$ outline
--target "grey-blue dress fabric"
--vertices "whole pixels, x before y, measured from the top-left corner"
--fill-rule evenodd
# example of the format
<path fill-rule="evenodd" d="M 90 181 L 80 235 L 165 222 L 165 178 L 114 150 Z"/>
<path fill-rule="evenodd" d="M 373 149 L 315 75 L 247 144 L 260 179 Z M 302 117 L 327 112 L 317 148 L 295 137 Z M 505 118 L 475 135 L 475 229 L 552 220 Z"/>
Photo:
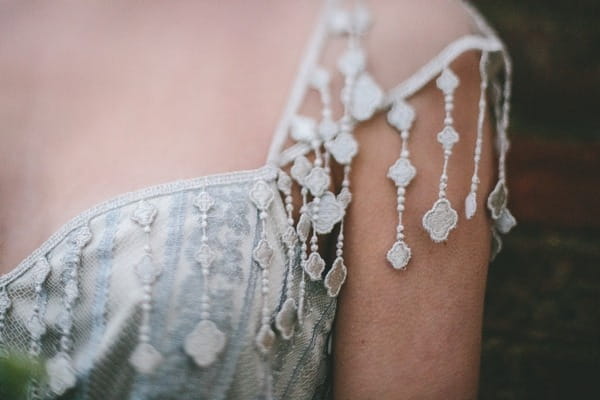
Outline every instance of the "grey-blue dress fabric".
<path fill-rule="evenodd" d="M 276 340 L 270 365 L 264 362 L 255 345 L 262 305 L 261 286 L 261 270 L 253 259 L 252 252 L 261 236 L 258 211 L 249 198 L 250 191 L 257 180 L 268 182 L 276 190 L 276 169 L 269 166 L 260 169 L 172 183 L 125 195 L 89 211 L 68 228 L 70 232 L 44 256 L 53 268 L 38 297 L 32 285 L 37 264 L 13 278 L 5 290 L 12 302 L 2 341 L 25 353 L 29 350 L 31 337 L 26 326 L 37 304 L 48 328 L 41 341 L 41 356 L 49 360 L 56 352 L 60 334 L 59 321 L 64 315 L 63 295 L 65 259 L 72 247 L 69 237 L 81 226 L 87 226 L 93 235 L 83 249 L 79 271 L 79 294 L 74 315 L 72 357 L 78 380 L 76 387 L 66 392 L 63 398 L 86 399 L 260 399 L 272 375 L 272 391 L 274 398 L 288 399 L 323 398 L 327 389 L 328 363 L 327 343 L 336 309 L 335 298 L 329 297 L 321 282 L 308 282 L 303 324 L 290 340 Z M 210 276 L 211 318 L 229 340 L 215 364 L 202 368 L 198 367 L 182 348 L 184 340 L 200 319 L 199 299 L 204 285 L 194 255 L 200 245 L 201 227 L 194 200 L 201 191 L 208 192 L 215 204 L 208 213 L 207 226 L 208 242 L 216 254 Z M 135 265 L 143 253 L 144 233 L 130 217 L 142 198 L 158 210 L 152 226 L 151 243 L 155 258 L 162 266 L 162 273 L 153 288 L 153 307 L 150 318 L 150 341 L 165 358 L 151 375 L 138 374 L 128 361 L 138 341 L 143 289 L 135 275 Z M 281 198 L 275 198 L 267 219 L 267 238 L 275 247 L 269 283 L 274 289 L 269 297 L 270 309 L 276 312 L 281 306 L 287 284 L 285 250 L 280 238 L 285 229 L 286 214 Z M 296 274 L 294 283 L 297 288 L 300 275 Z"/>

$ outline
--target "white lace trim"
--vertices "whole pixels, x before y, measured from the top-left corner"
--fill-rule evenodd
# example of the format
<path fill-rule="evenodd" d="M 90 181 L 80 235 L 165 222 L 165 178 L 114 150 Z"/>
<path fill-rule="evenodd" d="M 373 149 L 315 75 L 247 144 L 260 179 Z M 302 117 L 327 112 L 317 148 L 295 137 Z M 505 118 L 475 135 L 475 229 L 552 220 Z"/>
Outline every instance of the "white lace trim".
<path fill-rule="evenodd" d="M 381 108 L 386 108 L 390 106 L 395 99 L 405 99 L 413 95 L 442 72 L 445 67 L 466 51 L 473 50 L 478 50 L 488 52 L 497 52 L 503 50 L 503 45 L 495 36 L 468 35 L 460 38 L 451 43 L 446 47 L 436 56 L 409 78 L 389 91 Z"/>
<path fill-rule="evenodd" d="M 188 190 L 198 189 L 203 186 L 218 186 L 262 179 L 267 180 L 274 180 L 277 176 L 278 168 L 271 164 L 267 164 L 259 168 L 221 173 L 188 179 L 178 180 L 151 186 L 119 195 L 89 208 L 76 216 L 62 226 L 54 233 L 39 247 L 31 253 L 13 269 L 0 277 L 0 287 L 6 286 L 15 279 L 27 272 L 36 261 L 48 253 L 75 229 L 86 224 L 92 219 L 107 212 L 141 200 Z"/>
<path fill-rule="evenodd" d="M 485 52 L 504 52 L 504 48 L 503 44 L 496 36 L 492 36 L 490 31 L 484 31 L 491 36 L 474 35 L 466 35 L 454 41 L 447 46 L 425 65 L 407 79 L 388 91 L 383 100 L 379 105 L 378 110 L 386 109 L 392 106 L 395 101 L 408 99 L 415 94 L 441 73 L 446 65 L 448 65 L 463 53 L 470 50 L 479 50 Z M 294 144 L 288 148 L 280 152 L 277 158 L 271 157 L 278 165 L 282 166 L 286 165 L 298 157 L 309 153 L 312 148 L 308 144 L 300 142 Z"/>
<path fill-rule="evenodd" d="M 278 125 L 274 133 L 272 142 L 269 150 L 267 162 L 275 164 L 287 137 L 287 132 L 291 119 L 297 111 L 302 101 L 305 97 L 311 72 L 317 61 L 322 51 L 326 38 L 328 18 L 335 4 L 339 0 L 326 0 L 318 20 L 316 27 L 310 40 L 306 48 L 295 82 L 294 82 L 288 102 Z"/>

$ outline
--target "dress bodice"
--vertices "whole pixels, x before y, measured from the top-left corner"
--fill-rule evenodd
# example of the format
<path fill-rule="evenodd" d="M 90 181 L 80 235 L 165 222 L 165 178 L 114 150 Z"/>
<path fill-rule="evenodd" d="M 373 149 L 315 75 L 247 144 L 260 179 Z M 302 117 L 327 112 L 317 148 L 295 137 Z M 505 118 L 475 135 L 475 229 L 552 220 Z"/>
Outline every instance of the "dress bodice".
<path fill-rule="evenodd" d="M 299 286 L 300 274 L 287 275 L 287 249 L 281 238 L 287 226 L 284 203 L 275 195 L 277 170 L 269 166 L 258 169 L 176 182 L 127 194 L 90 210 L 63 228 L 61 238 L 39 257 L 1 292 L 0 298 L 11 298 L 9 329 L 3 331 L 3 341 L 23 350 L 38 346 L 40 353 L 51 360 L 58 347 L 60 355 L 63 333 L 68 331 L 67 355 L 80 383 L 70 392 L 74 398 L 186 398 L 193 396 L 203 398 L 256 398 L 271 384 L 276 398 L 300 398 L 303 393 L 313 391 L 315 382 L 324 385 L 327 368 L 325 346 L 335 310 L 335 301 L 320 283 L 308 282 L 306 289 L 307 301 L 302 330 L 295 332 L 290 340 L 277 341 L 273 348 L 272 364 L 262 362 L 263 355 L 255 349 L 264 306 L 270 314 L 282 309 L 288 286 L 294 294 Z M 201 368 L 183 351 L 186 339 L 203 318 L 202 297 L 208 290 L 209 320 L 219 329 L 220 335 L 202 334 L 208 343 L 198 345 L 205 358 L 221 335 L 227 341 L 214 356 L 218 361 L 204 360 Z M 140 343 L 139 325 L 147 326 L 148 343 L 160 354 L 156 360 L 151 355 L 140 353 L 141 369 L 152 374 L 138 374 L 130 364 L 131 355 Z M 267 285 L 277 289 L 264 292 L 264 277 L 253 253 L 264 237 L 272 251 Z M 253 188 L 271 195 L 263 236 L 260 211 L 250 198 Z M 210 272 L 204 276 L 202 271 L 205 254 L 201 250 L 205 244 L 210 250 Z M 61 386 L 68 365 L 58 363 L 55 387 Z M 148 281 L 153 281 L 150 303 L 144 301 Z M 290 331 L 295 328 L 285 320 L 278 323 L 279 327 Z M 294 245 L 293 263 L 298 264 L 298 245 Z M 151 304 L 151 311 L 145 317 L 144 304 Z M 271 383 L 271 367 L 278 372 Z M 152 260 L 152 267 L 145 262 L 148 254 Z M 37 292 L 35 282 L 42 282 Z M 267 335 L 263 339 L 268 343 L 271 338 Z M 264 293 L 269 295 L 264 305 Z"/>

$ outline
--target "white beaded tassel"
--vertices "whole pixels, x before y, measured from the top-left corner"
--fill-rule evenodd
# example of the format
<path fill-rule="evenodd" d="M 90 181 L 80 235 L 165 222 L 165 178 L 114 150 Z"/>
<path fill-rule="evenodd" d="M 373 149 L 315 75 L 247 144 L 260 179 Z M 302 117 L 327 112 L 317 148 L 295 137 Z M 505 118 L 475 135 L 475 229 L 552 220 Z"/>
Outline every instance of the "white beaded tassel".
<path fill-rule="evenodd" d="M 301 116 L 296 115 L 292 121 L 291 130 L 291 135 L 293 139 L 299 142 L 303 142 L 311 146 L 315 155 L 315 162 L 314 166 L 305 156 L 300 156 L 295 159 L 291 171 L 291 175 L 301 186 L 302 205 L 300 209 L 300 218 L 297 227 L 297 236 L 302 244 L 301 251 L 301 256 L 302 276 L 299 286 L 297 318 L 302 325 L 304 309 L 304 298 L 306 283 L 306 271 L 310 261 L 313 265 L 318 260 L 313 256 L 309 258 L 307 242 L 311 227 L 311 219 L 308 214 L 309 209 L 308 204 L 308 195 L 309 191 L 307 179 L 310 175 L 314 185 L 318 184 L 317 180 L 322 176 L 322 157 L 320 149 L 322 143 L 317 133 L 317 125 L 315 120 L 309 117 Z M 316 79 L 326 79 L 322 76 Z M 315 79 L 314 75 L 311 79 Z"/>
<path fill-rule="evenodd" d="M 322 233 L 329 233 L 335 224 L 340 223 L 339 233 L 336 242 L 336 257 L 324 280 L 324 285 L 330 297 L 337 297 L 347 277 L 347 268 L 344 262 L 343 253 L 344 235 L 343 235 L 345 211 L 351 201 L 350 182 L 350 165 L 359 148 L 353 134 L 354 123 L 350 111 L 352 100 L 353 90 L 358 74 L 362 72 L 365 67 L 364 55 L 358 46 L 355 36 L 350 36 L 349 41 L 349 48 L 342 56 L 338 63 L 338 67 L 344 76 L 344 87 L 341 94 L 341 99 L 343 106 L 343 115 L 340 122 L 338 135 L 326 141 L 325 146 L 328 152 L 338 163 L 344 166 L 342 188 L 336 197 L 329 192 L 327 196 L 326 219 L 321 216 Z M 328 105 L 324 101 L 324 106 Z"/>
<path fill-rule="evenodd" d="M 203 188 L 199 195 L 194 199 L 194 206 L 197 207 L 200 213 L 200 224 L 202 233 L 200 246 L 195 255 L 195 258 L 200 267 L 203 278 L 203 291 L 200 304 L 201 310 L 200 320 L 196 325 L 193 331 L 186 336 L 184 344 L 184 348 L 186 352 L 194 361 L 200 367 L 207 367 L 214 363 L 225 347 L 227 340 L 226 336 L 210 318 L 210 291 L 209 281 L 210 267 L 216 257 L 214 252 L 208 244 L 207 228 L 208 226 L 208 212 L 214 205 L 214 201 L 207 191 Z"/>
<path fill-rule="evenodd" d="M 297 181 L 301 188 L 302 205 L 300 209 L 300 217 L 296 229 L 297 236 L 301 244 L 300 263 L 301 261 L 301 278 L 299 286 L 298 301 L 298 307 L 297 316 L 300 326 L 303 322 L 304 310 L 304 301 L 306 282 L 306 277 L 305 266 L 308 256 L 308 249 L 307 242 L 311 227 L 311 223 L 307 211 L 307 204 L 308 190 L 304 183 L 305 178 L 313 167 L 311 163 L 304 155 L 294 159 L 294 163 L 291 169 L 291 176 Z"/>
<path fill-rule="evenodd" d="M 145 374 L 150 374 L 154 372 L 163 359 L 163 357 L 160 353 L 150 342 L 150 316 L 152 308 L 152 297 L 153 287 L 156 281 L 162 272 L 161 266 L 154 261 L 152 252 L 151 239 L 151 226 L 157 214 L 157 208 L 152 204 L 142 199 L 137 205 L 130 217 L 135 222 L 143 229 L 145 236 L 144 254 L 141 259 L 135 266 L 135 272 L 143 288 L 143 297 L 141 305 L 142 311 L 142 320 L 139 328 L 138 337 L 138 344 L 129 359 L 130 364 L 139 372 Z"/>
<path fill-rule="evenodd" d="M 340 131 L 339 125 L 332 120 L 331 97 L 329 85 L 329 74 L 323 67 L 318 67 L 313 74 L 313 87 L 319 92 L 322 105 L 322 119 L 317 130 L 321 139 L 326 144 L 324 158 L 324 170 L 327 177 L 331 176 L 329 145 L 338 135 Z M 311 250 L 318 254 L 318 244 L 317 237 L 318 229 L 330 231 L 328 219 L 333 216 L 340 221 L 347 203 L 340 207 L 340 199 L 335 197 L 328 189 L 330 183 L 328 179 L 324 193 L 314 198 L 310 211 L 312 216 L 314 228 L 311 240 Z M 343 262 L 343 235 L 341 229 L 337 243 L 336 257 L 332 266 L 323 280 L 329 296 L 336 297 L 346 278 L 346 268 Z M 315 274 L 314 280 L 320 279 L 325 266 L 325 262 L 317 264 L 317 271 L 312 268 L 311 264 L 307 264 L 307 268 Z M 321 200 L 324 196 L 327 202 L 324 215 L 319 216 Z M 338 210 L 337 215 L 331 213 L 330 210 Z M 348 183 L 346 178 L 344 183 Z"/>
<path fill-rule="evenodd" d="M 335 15 L 332 22 L 334 26 L 343 20 L 343 29 L 337 30 L 348 34 L 348 47 L 338 61 L 338 68 L 344 77 L 344 84 L 341 94 L 343 113 L 340 122 L 338 134 L 334 138 L 326 140 L 325 147 L 337 162 L 344 167 L 342 187 L 337 196 L 327 194 L 327 206 L 323 207 L 326 211 L 323 216 L 319 217 L 321 233 L 330 233 L 336 223 L 340 223 L 339 233 L 336 242 L 336 257 L 332 266 L 325 276 L 324 284 L 330 297 L 337 297 L 347 277 L 347 268 L 344 262 L 343 254 L 344 236 L 344 221 L 345 211 L 351 201 L 350 180 L 351 162 L 358 150 L 358 144 L 354 137 L 355 120 L 362 120 L 367 119 L 373 114 L 383 98 L 383 93 L 370 76 L 365 72 L 366 64 L 366 57 L 360 45 L 360 38 L 369 28 L 371 21 L 368 10 L 358 1 L 356 6 L 352 12 L 340 11 Z M 328 106 L 327 102 L 323 101 L 324 107 Z M 342 20 L 338 16 L 345 16 Z"/>
<path fill-rule="evenodd" d="M 287 215 L 287 228 L 282 236 L 282 240 L 286 247 L 287 253 L 287 261 L 288 263 L 286 277 L 286 299 L 275 319 L 275 324 L 283 339 L 288 340 L 293 336 L 295 324 L 297 320 L 297 304 L 293 296 L 294 265 L 295 257 L 295 249 L 298 239 L 294 226 L 293 212 L 294 208 L 291 188 L 292 184 L 291 178 L 283 171 L 280 169 L 277 182 L 278 188 L 285 196 L 285 207 Z"/>
<path fill-rule="evenodd" d="M 309 191 L 313 199 L 311 203 L 304 208 L 304 212 L 309 214 L 313 227 L 310 242 L 310 253 L 307 259 L 303 264 L 303 268 L 312 281 L 322 280 L 322 274 L 325 268 L 325 263 L 318 250 L 318 240 L 317 231 L 315 224 L 319 217 L 320 203 L 322 197 L 328 189 L 330 184 L 330 172 L 328 169 L 328 162 L 324 167 L 323 156 L 320 150 L 324 140 L 323 136 L 330 139 L 337 133 L 337 125 L 331 118 L 329 86 L 329 77 L 327 72 L 321 68 L 316 68 L 313 72 L 311 82 L 319 92 L 324 106 L 322 114 L 323 118 L 316 131 L 313 131 L 311 144 L 315 158 L 314 165 L 310 170 L 303 180 L 304 187 Z"/>
<path fill-rule="evenodd" d="M 263 180 L 258 180 L 254 185 L 250 192 L 250 198 L 258 210 L 261 227 L 261 237 L 253 252 L 253 258 L 261 269 L 261 290 L 263 303 L 261 313 L 261 326 L 256 337 L 256 345 L 261 354 L 266 358 L 269 354 L 273 346 L 275 339 L 275 335 L 270 325 L 270 321 L 271 315 L 269 307 L 269 272 L 273 254 L 273 250 L 267 239 L 266 222 L 268 215 L 267 211 L 272 202 L 274 197 L 274 193 L 270 186 Z"/>
<path fill-rule="evenodd" d="M 319 219 L 321 217 L 320 208 L 321 199 L 328 189 L 330 184 L 330 177 L 326 170 L 322 166 L 323 162 L 319 150 L 315 149 L 315 165 L 310 172 L 305 178 L 304 183 L 306 187 L 309 191 L 313 198 L 312 202 L 308 206 L 305 211 L 309 213 L 312 224 L 312 235 L 310 241 L 310 254 L 303 268 L 309 276 L 312 281 L 322 280 L 322 274 L 325 268 L 325 262 L 318 251 L 318 238 L 317 234 Z"/>
<path fill-rule="evenodd" d="M 50 272 L 51 268 L 45 257 L 41 257 L 36 263 L 33 268 L 33 279 L 35 296 L 32 314 L 26 325 L 30 335 L 29 356 L 34 362 L 39 357 L 41 350 L 41 339 L 46 331 L 46 326 L 43 320 L 44 307 L 41 308 L 43 300 L 42 295 L 43 288 L 42 286 L 46 280 Z M 40 399 L 39 388 L 39 383 L 36 379 L 32 379 L 29 384 L 28 399 Z"/>
<path fill-rule="evenodd" d="M 437 134 L 437 139 L 444 149 L 444 161 L 442 174 L 440 179 L 438 200 L 434 204 L 432 208 L 423 216 L 422 225 L 427 230 L 433 242 L 441 242 L 446 240 L 450 231 L 456 227 L 458 216 L 447 197 L 446 192 L 448 181 L 447 169 L 453 146 L 459 141 L 459 136 L 453 126 L 452 109 L 453 111 L 453 94 L 459 83 L 458 77 L 451 71 L 449 67 L 446 67 L 436 81 L 438 88 L 444 93 L 445 99 L 445 110 L 446 116 L 444 120 L 444 128 Z"/>
<path fill-rule="evenodd" d="M 398 223 L 396 231 L 396 241 L 387 253 L 387 259 L 395 269 L 401 270 L 405 269 L 411 257 L 411 250 L 404 240 L 404 226 L 402 220 L 405 198 L 405 190 L 416 175 L 416 169 L 409 160 L 408 140 L 410 135 L 409 131 L 412 126 L 415 116 L 414 108 L 401 99 L 394 102 L 392 108 L 388 113 L 387 118 L 389 123 L 401 132 L 401 136 L 402 144 L 400 157 L 389 169 L 387 175 L 395 184 L 397 188 L 397 201 Z"/>
<path fill-rule="evenodd" d="M 262 297 L 261 326 L 255 339 L 255 343 L 260 354 L 263 358 L 264 393 L 266 398 L 272 398 L 272 380 L 270 366 L 270 355 L 275 342 L 275 334 L 271 327 L 271 313 L 269 305 L 269 277 L 270 267 L 273 256 L 273 248 L 269 243 L 267 237 L 267 226 L 268 210 L 274 198 L 274 192 L 266 182 L 262 180 L 257 180 L 250 192 L 250 198 L 259 212 L 259 216 L 261 228 L 261 236 L 259 241 L 253 252 L 253 258 L 261 270 L 261 289 Z"/>
<path fill-rule="evenodd" d="M 487 199 L 487 204 L 494 222 L 494 229 L 503 234 L 507 233 L 516 225 L 516 221 L 514 217 L 507 208 L 508 192 L 506 185 L 506 156 L 509 146 L 509 141 L 507 135 L 509 116 L 511 89 L 512 64 L 508 55 L 504 51 L 505 74 L 506 72 L 503 93 L 499 90 L 497 92 L 499 97 L 503 97 L 502 107 L 500 110 L 500 99 L 497 97 L 496 106 L 497 110 L 499 146 L 499 159 L 498 163 L 499 175 L 498 181 L 495 187 Z M 496 234 L 497 241 L 500 241 L 499 235 Z"/>
<path fill-rule="evenodd" d="M 10 308 L 11 308 L 12 302 L 9 296 L 7 286 L 1 286 L 0 289 L 0 358 L 8 356 L 8 349 L 7 349 L 3 334 L 4 334 L 4 330 L 6 317 Z"/>
<path fill-rule="evenodd" d="M 344 237 L 343 235 L 344 223 L 343 219 L 340 223 L 340 231 L 337 238 L 336 245 L 336 257 L 331 268 L 327 273 L 324 280 L 324 285 L 330 297 L 337 297 L 347 277 L 347 268 L 344 262 L 343 253 Z"/>
<path fill-rule="evenodd" d="M 85 226 L 75 231 L 69 238 L 69 242 L 70 248 L 63 261 L 65 265 L 61 279 L 64 285 L 63 290 L 63 304 L 64 310 L 59 318 L 58 325 L 60 329 L 60 339 L 59 350 L 57 354 L 46 362 L 46 368 L 50 390 L 57 395 L 62 395 L 76 384 L 76 372 L 72 364 L 72 360 L 69 354 L 72 346 L 73 309 L 76 301 L 79 296 L 78 279 L 78 269 L 81 263 L 82 250 L 92 238 L 92 234 L 88 227 Z"/>
<path fill-rule="evenodd" d="M 477 124 L 477 135 L 474 153 L 474 169 L 472 178 L 470 191 L 465 200 L 465 214 L 467 219 L 471 219 L 475 215 L 477 207 L 477 190 L 480 182 L 479 177 L 479 167 L 483 142 L 483 129 L 485 117 L 487 109 L 487 98 L 488 76 L 487 71 L 488 53 L 483 51 L 480 61 L 480 74 L 481 78 L 479 108 Z"/>

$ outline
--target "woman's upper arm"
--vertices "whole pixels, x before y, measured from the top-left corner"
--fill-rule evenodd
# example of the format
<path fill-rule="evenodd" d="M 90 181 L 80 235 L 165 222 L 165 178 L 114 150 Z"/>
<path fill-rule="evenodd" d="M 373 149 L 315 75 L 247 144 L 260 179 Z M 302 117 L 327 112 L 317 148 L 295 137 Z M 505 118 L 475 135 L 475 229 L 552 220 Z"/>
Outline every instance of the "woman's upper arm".
<path fill-rule="evenodd" d="M 445 109 L 444 96 L 433 81 L 408 100 L 416 115 L 409 137 L 410 160 L 418 172 L 405 190 L 404 210 L 402 214 L 404 240 L 411 250 L 411 259 L 405 270 L 398 271 L 391 266 L 385 255 L 395 241 L 398 222 L 397 188 L 387 176 L 388 169 L 400 156 L 402 141 L 399 134 L 386 120 L 384 112 L 356 128 L 356 137 L 360 144 L 360 151 L 353 162 L 352 181 L 353 201 L 349 207 L 344 229 L 346 263 L 349 275 L 340 295 L 334 333 L 334 394 L 336 399 L 398 398 L 457 399 L 475 398 L 477 393 L 483 304 L 488 262 L 490 257 L 491 223 L 485 204 L 494 182 L 496 159 L 493 149 L 493 135 L 489 113 L 485 113 L 476 213 L 472 219 L 465 218 L 465 200 L 470 190 L 474 164 L 474 151 L 477 135 L 480 94 L 480 51 L 467 51 L 449 65 L 461 81 L 454 94 L 453 120 L 460 139 L 453 147 L 448 162 L 447 198 L 458 213 L 458 222 L 445 241 L 435 243 L 423 227 L 423 217 L 437 200 L 444 159 L 443 149 L 436 136 L 444 126 Z"/>

